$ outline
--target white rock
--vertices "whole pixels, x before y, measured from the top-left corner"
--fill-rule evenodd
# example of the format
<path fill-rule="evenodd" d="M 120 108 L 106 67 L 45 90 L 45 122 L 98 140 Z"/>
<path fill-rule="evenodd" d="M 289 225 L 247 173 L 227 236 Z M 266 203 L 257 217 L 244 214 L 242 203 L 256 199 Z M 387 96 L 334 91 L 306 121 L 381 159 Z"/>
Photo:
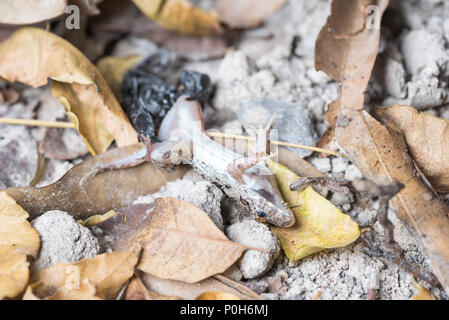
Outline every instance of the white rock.
<path fill-rule="evenodd" d="M 331 170 L 331 163 L 329 159 L 327 158 L 315 158 L 311 160 L 311 164 L 317 168 L 317 169 L 323 173 L 330 172 Z"/>
<path fill-rule="evenodd" d="M 266 225 L 257 222 L 253 220 L 248 220 L 231 225 L 226 232 L 229 239 L 238 243 L 262 249 L 269 250 L 269 252 L 262 252 L 255 250 L 247 250 L 239 261 L 238 266 L 243 275 L 244 278 L 251 279 L 258 277 L 267 271 L 272 267 L 274 261 L 280 253 L 280 246 L 277 238 Z"/>
<path fill-rule="evenodd" d="M 335 192 L 332 196 L 330 201 L 335 205 L 337 206 L 341 206 L 348 203 L 353 203 L 354 201 L 354 197 L 352 193 L 351 192 L 347 194 L 339 193 Z"/>
<path fill-rule="evenodd" d="M 337 158 L 332 159 L 332 172 L 335 173 L 340 173 L 345 172 L 348 166 L 347 162 L 341 157 L 337 157 Z"/>
<path fill-rule="evenodd" d="M 345 179 L 352 181 L 356 179 L 359 179 L 363 177 L 363 175 L 360 171 L 355 165 L 352 164 L 348 166 L 345 173 Z"/>
<path fill-rule="evenodd" d="M 41 247 L 38 259 L 32 265 L 31 269 L 33 273 L 55 264 L 67 262 L 76 262 L 86 258 L 94 258 L 100 251 L 100 247 L 98 241 L 94 236 L 89 229 L 76 222 L 72 216 L 65 212 L 57 210 L 49 211 L 33 220 L 32 224 L 39 234 L 41 239 Z"/>

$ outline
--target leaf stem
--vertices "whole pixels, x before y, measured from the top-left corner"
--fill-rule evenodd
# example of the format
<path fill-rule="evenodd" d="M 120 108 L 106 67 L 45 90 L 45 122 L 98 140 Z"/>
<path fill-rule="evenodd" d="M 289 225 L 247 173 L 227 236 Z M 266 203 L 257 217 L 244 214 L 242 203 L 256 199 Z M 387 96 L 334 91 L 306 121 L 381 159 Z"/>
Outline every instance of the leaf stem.
<path fill-rule="evenodd" d="M 297 148 L 314 151 L 322 153 L 334 155 L 342 157 L 346 157 L 345 155 L 335 151 L 320 148 L 316 147 L 302 145 L 274 140 L 269 140 L 271 143 L 282 146 Z M 251 137 L 239 135 L 228 134 L 216 132 L 207 132 L 207 136 L 214 138 L 229 138 L 239 140 L 254 141 L 257 140 L 253 137 Z"/>

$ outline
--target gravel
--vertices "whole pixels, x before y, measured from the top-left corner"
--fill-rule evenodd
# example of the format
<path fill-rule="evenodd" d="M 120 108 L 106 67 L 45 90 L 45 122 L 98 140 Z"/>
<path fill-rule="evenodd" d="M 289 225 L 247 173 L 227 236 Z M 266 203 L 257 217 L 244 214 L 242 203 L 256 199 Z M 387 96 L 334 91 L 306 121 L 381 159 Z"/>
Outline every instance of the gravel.
<path fill-rule="evenodd" d="M 268 99 L 257 100 L 243 101 L 237 111 L 236 114 L 239 120 L 244 124 L 246 131 L 255 136 L 254 129 L 259 129 L 268 123 L 273 116 L 275 115 L 273 127 L 270 138 L 274 140 L 286 141 L 302 145 L 315 146 L 318 139 L 317 134 L 310 118 L 309 119 L 307 108 L 301 105 Z M 313 152 L 308 150 L 293 148 L 287 148 L 303 157 L 310 156 Z"/>
<path fill-rule="evenodd" d="M 232 225 L 227 228 L 226 233 L 229 239 L 238 243 L 260 249 L 268 250 L 268 252 L 263 252 L 256 250 L 247 250 L 238 262 L 238 266 L 242 274 L 245 279 L 253 279 L 261 275 L 270 269 L 280 252 L 280 246 L 277 238 L 267 226 L 252 220 L 247 220 Z"/>
<path fill-rule="evenodd" d="M 38 258 L 32 264 L 31 269 L 33 273 L 55 264 L 67 262 L 76 262 L 86 258 L 92 258 L 100 253 L 100 247 L 97 240 L 89 229 L 76 222 L 71 215 L 63 211 L 56 210 L 49 211 L 33 220 L 32 224 L 39 234 L 41 239 L 41 248 Z"/>

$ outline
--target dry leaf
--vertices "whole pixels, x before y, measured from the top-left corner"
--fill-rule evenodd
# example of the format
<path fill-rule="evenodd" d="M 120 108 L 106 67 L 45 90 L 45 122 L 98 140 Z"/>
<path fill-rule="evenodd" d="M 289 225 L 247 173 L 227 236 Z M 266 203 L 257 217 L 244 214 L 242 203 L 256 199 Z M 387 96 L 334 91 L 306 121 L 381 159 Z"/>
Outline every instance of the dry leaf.
<path fill-rule="evenodd" d="M 236 28 L 245 28 L 254 27 L 260 24 L 265 19 L 280 9 L 286 2 L 286 0 L 218 0 L 217 6 L 216 4 L 218 14 L 221 20 L 230 26 Z"/>
<path fill-rule="evenodd" d="M 165 295 L 179 297 L 184 300 L 193 300 L 204 292 L 216 291 L 223 292 L 239 297 L 244 300 L 263 300 L 261 297 L 251 290 L 241 284 L 219 275 L 209 278 L 197 283 L 192 284 L 179 281 L 163 279 L 158 278 L 149 274 L 142 274 L 141 280 L 149 290 Z"/>
<path fill-rule="evenodd" d="M 76 221 L 86 227 L 91 227 L 103 222 L 119 214 L 114 211 L 115 210 L 111 210 L 106 213 L 102 215 L 95 215 L 88 218 L 84 221 L 80 220 Z M 125 217 L 122 217 L 123 221 L 124 221 Z"/>
<path fill-rule="evenodd" d="M 283 197 L 295 214 L 296 222 L 294 226 L 290 228 L 271 227 L 279 239 L 282 247 L 290 260 L 295 261 L 313 253 L 320 251 L 327 248 L 333 248 L 345 246 L 356 240 L 360 234 L 358 226 L 349 216 L 344 214 L 330 202 L 309 187 L 302 191 L 290 191 L 290 185 L 300 177 L 285 167 L 273 161 L 268 161 L 269 167 L 273 172 Z"/>
<path fill-rule="evenodd" d="M 16 201 L 12 198 L 4 191 L 0 191 L 0 216 L 11 216 L 19 218 L 27 219 L 29 216 L 27 212 L 21 207 L 17 205 Z"/>
<path fill-rule="evenodd" d="M 12 82 L 17 81 L 36 87 L 45 85 L 50 77 L 52 80 L 52 91 L 55 96 L 60 99 L 68 114 L 83 138 L 90 152 L 94 154 L 103 153 L 114 139 L 120 147 L 137 142 L 137 135 L 106 82 L 98 70 L 74 47 L 70 43 L 55 35 L 40 29 L 28 27 L 17 31 L 0 45 L 0 76 Z"/>
<path fill-rule="evenodd" d="M 213 11 L 204 11 L 200 8 L 192 5 L 186 0 L 132 0 L 141 11 L 147 16 L 165 28 L 187 34 L 204 35 L 210 34 L 216 32 L 221 32 L 220 22 L 217 14 Z"/>
<path fill-rule="evenodd" d="M 139 254 L 138 249 L 133 251 L 115 252 L 102 254 L 90 259 L 85 259 L 75 263 L 63 263 L 51 266 L 34 274 L 31 279 L 32 289 L 33 294 L 42 299 L 55 296 L 59 299 L 73 299 L 86 294 L 93 296 L 105 297 L 105 299 L 115 299 L 121 289 L 132 276 L 134 272 L 134 268 L 137 263 Z M 92 290 L 92 285 L 95 290 Z"/>
<path fill-rule="evenodd" d="M 112 149 L 105 153 L 85 160 L 72 168 L 57 182 L 45 187 L 11 188 L 4 190 L 15 200 L 34 218 L 50 210 L 60 210 L 68 212 L 76 218 L 87 218 L 93 215 L 102 214 L 110 210 L 116 210 L 132 204 L 137 198 L 157 191 L 168 182 L 182 177 L 186 171 L 186 167 L 179 167 L 169 172 L 163 169 L 158 168 L 148 161 L 136 167 L 125 169 L 108 171 L 96 175 L 92 174 L 96 167 L 131 156 L 143 148 L 142 143 L 131 146 Z"/>
<path fill-rule="evenodd" d="M 406 144 L 400 132 L 392 128 L 385 127 L 366 112 L 344 108 L 339 119 L 346 119 L 345 126 L 337 126 L 336 133 L 339 143 L 366 178 L 370 179 L 379 184 L 390 184 L 396 182 L 402 182 L 406 187 L 392 199 L 392 203 L 398 214 L 400 219 L 415 229 L 428 256 L 432 262 L 438 278 L 446 289 L 449 288 L 449 250 L 447 246 L 449 242 L 449 221 L 447 217 L 448 207 L 434 196 L 422 181 L 419 174 L 415 169 L 413 162 L 408 156 Z"/>
<path fill-rule="evenodd" d="M 27 220 L 28 214 L 12 199 L 4 192 L 0 192 L 0 299 L 6 298 L 14 298 L 24 291 L 28 282 L 29 274 L 27 256 L 36 257 L 39 251 L 40 243 L 39 235 Z"/>
<path fill-rule="evenodd" d="M 5 24 L 13 24 L 17 25 L 28 24 L 33 24 L 42 21 L 46 21 L 64 14 L 67 4 L 67 0 L 42 0 L 38 1 L 32 0 L 15 0 L 11 1 L 7 0 L 2 0 L 0 3 L 0 23 Z"/>
<path fill-rule="evenodd" d="M 120 211 L 126 218 L 124 225 L 118 221 L 121 217 L 113 217 L 101 225 L 102 229 L 113 235 L 116 240 L 113 250 L 123 250 L 138 244 L 143 248 L 141 259 L 137 268 L 145 272 L 164 279 L 178 280 L 190 283 L 197 282 L 216 274 L 224 272 L 240 257 L 247 247 L 233 242 L 227 239 L 223 232 L 219 230 L 206 213 L 189 203 L 175 198 L 168 197 L 160 199 L 149 205 L 136 205 Z"/>
<path fill-rule="evenodd" d="M 445 204 L 436 199 L 420 178 L 408 154 L 404 139 L 397 130 L 383 126 L 366 112 L 362 111 L 364 99 L 363 94 L 369 80 L 376 56 L 379 40 L 379 29 L 366 28 L 369 17 L 365 13 L 366 5 L 377 4 L 381 15 L 388 4 L 387 0 L 371 1 L 354 1 L 333 0 L 332 15 L 321 32 L 316 47 L 316 67 L 324 71 L 334 79 L 342 81 L 340 96 L 337 103 L 340 110 L 335 125 L 335 134 L 339 144 L 361 171 L 365 177 L 379 184 L 389 184 L 401 181 L 406 187 L 391 200 L 400 218 L 415 229 L 428 256 L 432 262 L 437 276 L 448 293 L 449 291 L 449 251 L 447 247 L 449 240 L 449 221 L 447 217 L 448 208 Z M 335 50 L 328 50 L 329 46 Z"/>
<path fill-rule="evenodd" d="M 0 300 L 6 298 L 15 298 L 23 292 L 27 285 L 29 277 L 29 264 L 26 256 L 22 254 L 23 255 L 14 255 L 8 258 L 4 259 L 0 256 Z"/>
<path fill-rule="evenodd" d="M 206 292 L 199 295 L 196 299 L 197 300 L 241 300 L 240 298 L 232 294 L 230 294 L 225 292 L 213 291 L 209 291 L 211 292 Z"/>
<path fill-rule="evenodd" d="M 413 284 L 417 291 L 418 291 L 412 298 L 412 300 L 437 300 L 437 298 L 428 290 L 423 286 L 415 281 L 413 281 Z"/>
<path fill-rule="evenodd" d="M 331 126 L 319 143 L 320 147 L 327 147 L 333 139 L 335 126 L 341 107 L 346 106 L 360 109 L 363 105 L 363 94 L 369 81 L 377 54 L 380 35 L 380 26 L 371 25 L 371 22 L 380 20 L 384 11 L 388 5 L 389 0 L 333 0 L 332 4 L 331 13 L 326 23 L 321 30 L 315 44 L 315 66 L 317 70 L 322 70 L 335 80 L 341 82 L 340 96 L 337 101 L 333 102 L 324 116 Z M 368 15 L 366 8 L 371 5 L 376 5 L 378 16 Z"/>
<path fill-rule="evenodd" d="M 121 89 L 123 80 L 127 71 L 135 66 L 140 62 L 141 58 L 140 56 L 129 56 L 123 57 L 111 56 L 109 57 L 105 57 L 98 61 L 96 65 L 98 69 L 102 74 L 107 82 L 112 91 L 113 91 L 119 102 L 123 101 Z"/>
<path fill-rule="evenodd" d="M 179 300 L 180 298 L 172 296 L 167 296 L 153 292 L 149 291 L 145 286 L 138 276 L 134 276 L 130 282 L 127 289 L 126 296 L 126 300 Z"/>
<path fill-rule="evenodd" d="M 28 286 L 26 290 L 22 299 L 25 300 L 103 300 L 104 298 L 99 297 L 96 290 L 95 286 L 88 281 L 84 281 L 84 282 L 80 284 L 79 289 L 68 289 L 69 287 L 64 286 L 57 289 L 55 293 L 50 296 L 39 298 L 34 292 L 40 290 L 41 283 L 35 283 Z"/>
<path fill-rule="evenodd" d="M 403 133 L 409 151 L 411 155 L 435 189 L 440 192 L 449 192 L 449 121 L 432 115 L 427 113 L 421 113 L 412 107 L 406 106 L 394 106 L 390 107 L 377 109 L 376 112 L 381 118 L 383 122 L 396 127 Z"/>

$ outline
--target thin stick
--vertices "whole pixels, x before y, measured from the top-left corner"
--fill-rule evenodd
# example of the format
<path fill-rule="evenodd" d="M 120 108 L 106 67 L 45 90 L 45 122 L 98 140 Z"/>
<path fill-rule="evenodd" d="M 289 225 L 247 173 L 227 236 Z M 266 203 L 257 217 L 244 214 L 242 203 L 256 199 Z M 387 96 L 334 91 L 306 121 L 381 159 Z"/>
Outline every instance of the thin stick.
<path fill-rule="evenodd" d="M 74 123 L 70 122 L 54 121 L 56 122 L 38 120 L 32 119 L 18 119 L 0 118 L 0 124 L 20 125 L 33 126 L 53 127 L 54 128 L 75 128 Z"/>
<path fill-rule="evenodd" d="M 330 150 L 314 147 L 302 145 L 286 142 L 278 141 L 274 140 L 270 140 L 270 142 L 277 145 L 290 147 L 303 149 L 329 154 L 344 157 L 346 156 L 342 154 L 341 153 Z M 216 132 L 207 132 L 208 136 L 212 137 L 213 138 L 229 138 L 239 140 L 254 141 L 257 140 L 253 137 L 251 137 L 239 135 L 228 134 Z"/>

